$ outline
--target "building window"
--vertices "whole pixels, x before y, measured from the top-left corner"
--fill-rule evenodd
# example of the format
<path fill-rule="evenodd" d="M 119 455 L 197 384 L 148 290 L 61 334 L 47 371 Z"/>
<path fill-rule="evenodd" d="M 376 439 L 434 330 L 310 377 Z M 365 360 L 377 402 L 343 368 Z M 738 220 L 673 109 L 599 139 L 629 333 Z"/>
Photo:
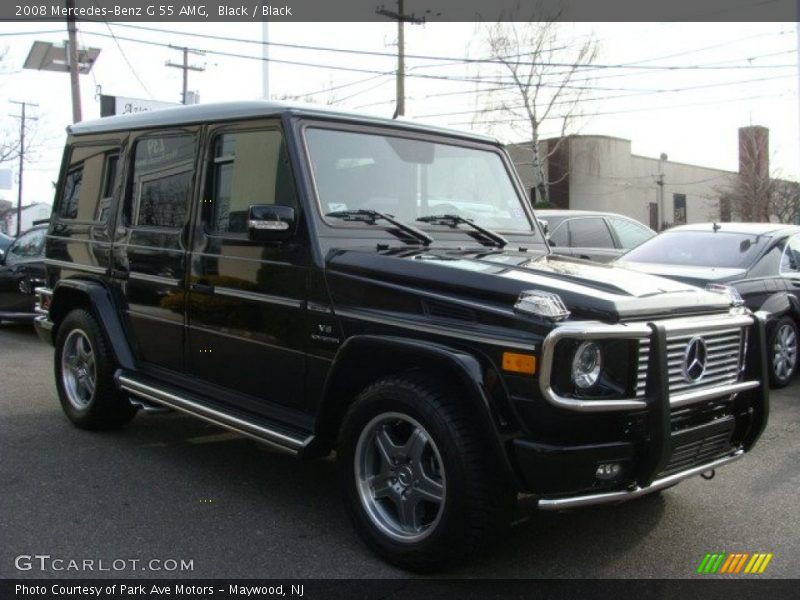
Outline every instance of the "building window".
<path fill-rule="evenodd" d="M 675 193 L 673 196 L 673 223 L 677 225 L 687 223 L 687 216 L 686 195 L 684 194 Z"/>

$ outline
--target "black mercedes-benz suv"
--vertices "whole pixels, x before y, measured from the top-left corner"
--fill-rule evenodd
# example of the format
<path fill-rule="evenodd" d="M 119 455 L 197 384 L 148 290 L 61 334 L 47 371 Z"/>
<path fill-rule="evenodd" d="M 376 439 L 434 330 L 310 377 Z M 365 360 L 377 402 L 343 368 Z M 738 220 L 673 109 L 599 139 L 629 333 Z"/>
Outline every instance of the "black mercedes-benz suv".
<path fill-rule="evenodd" d="M 38 291 L 37 331 L 55 345 L 55 378 L 62 408 L 73 423 L 87 429 L 115 428 L 130 422 L 138 408 L 160 406 L 185 412 L 308 459 L 336 454 L 342 496 L 352 520 L 367 544 L 385 559 L 408 568 L 427 568 L 465 556 L 503 527 L 519 493 L 532 495 L 542 511 L 634 499 L 734 461 L 750 450 L 766 424 L 768 409 L 763 315 L 749 313 L 723 285 L 706 291 L 678 282 L 551 254 L 502 145 L 492 139 L 409 123 L 264 101 L 176 108 L 78 124 L 70 128 L 46 245 L 47 281 Z"/>

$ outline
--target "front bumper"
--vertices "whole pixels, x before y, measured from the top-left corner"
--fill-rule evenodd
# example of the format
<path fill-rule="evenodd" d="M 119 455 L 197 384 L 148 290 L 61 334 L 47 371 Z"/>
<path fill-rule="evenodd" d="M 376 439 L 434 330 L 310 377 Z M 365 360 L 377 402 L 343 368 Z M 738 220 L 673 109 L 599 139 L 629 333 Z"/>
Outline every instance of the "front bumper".
<path fill-rule="evenodd" d="M 604 402 L 600 409 L 590 405 L 591 401 L 567 401 L 552 394 L 544 399 L 559 409 L 565 420 L 574 419 L 601 419 L 600 413 L 621 416 L 634 415 L 643 426 L 642 431 L 594 444 L 568 445 L 543 444 L 531 439 L 516 439 L 512 445 L 513 457 L 527 491 L 536 495 L 540 509 L 550 510 L 624 501 L 671 486 L 684 479 L 724 465 L 739 458 L 754 445 L 766 425 L 769 409 L 765 324 L 768 314 L 749 315 L 744 353 L 744 368 L 736 382 L 671 394 L 667 358 L 667 334 L 672 324 L 650 323 L 646 394 L 636 399 Z M 612 477 L 602 478 L 599 467 L 614 464 L 618 472 Z M 742 323 L 741 315 L 731 322 Z"/>
<path fill-rule="evenodd" d="M 50 321 L 48 317 L 44 315 L 39 315 L 34 318 L 33 322 L 35 331 L 41 340 L 53 346 L 53 338 L 52 334 L 54 325 L 52 321 Z"/>
<path fill-rule="evenodd" d="M 741 458 L 744 454 L 744 450 L 738 450 L 732 455 L 718 459 L 707 464 L 696 467 L 655 480 L 650 484 L 644 487 L 636 487 L 620 491 L 607 492 L 552 499 L 540 498 L 538 502 L 538 509 L 552 511 L 593 505 L 622 502 L 665 489 L 683 480 L 723 466 Z"/>

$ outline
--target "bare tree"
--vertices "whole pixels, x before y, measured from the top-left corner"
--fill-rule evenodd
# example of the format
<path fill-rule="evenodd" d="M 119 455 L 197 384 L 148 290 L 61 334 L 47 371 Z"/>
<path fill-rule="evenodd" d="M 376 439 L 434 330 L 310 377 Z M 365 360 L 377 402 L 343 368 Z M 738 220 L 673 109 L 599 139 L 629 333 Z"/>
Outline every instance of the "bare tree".
<path fill-rule="evenodd" d="M 475 122 L 513 121 L 517 132 L 521 127 L 530 143 L 530 174 L 536 193 L 536 201 L 550 203 L 550 186 L 567 176 L 565 171 L 556 179 L 550 182 L 546 168 L 547 161 L 557 153 L 566 137 L 566 132 L 578 114 L 581 98 L 589 86 L 572 84 L 574 77 L 595 61 L 598 51 L 597 42 L 590 37 L 574 46 L 565 46 L 560 36 L 559 25 L 555 20 L 524 22 L 499 22 L 485 28 L 485 37 L 491 56 L 500 65 L 498 86 L 485 94 L 486 100 Z M 540 133 L 542 124 L 548 122 L 560 122 L 560 136 L 543 151 L 540 147 Z"/>
<path fill-rule="evenodd" d="M 800 222 L 800 183 L 791 181 L 781 180 L 775 180 L 770 200 L 770 213 L 782 223 L 792 224 Z"/>

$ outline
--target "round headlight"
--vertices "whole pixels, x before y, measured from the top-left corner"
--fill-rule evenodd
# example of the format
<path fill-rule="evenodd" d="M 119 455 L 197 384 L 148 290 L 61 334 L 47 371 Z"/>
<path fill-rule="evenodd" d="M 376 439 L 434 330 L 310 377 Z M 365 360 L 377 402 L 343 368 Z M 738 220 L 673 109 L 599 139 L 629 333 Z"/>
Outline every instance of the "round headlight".
<path fill-rule="evenodd" d="M 586 341 L 579 345 L 573 357 L 571 374 L 573 383 L 580 389 L 585 390 L 593 386 L 598 381 L 602 366 L 602 356 L 600 347 L 596 342 Z"/>

